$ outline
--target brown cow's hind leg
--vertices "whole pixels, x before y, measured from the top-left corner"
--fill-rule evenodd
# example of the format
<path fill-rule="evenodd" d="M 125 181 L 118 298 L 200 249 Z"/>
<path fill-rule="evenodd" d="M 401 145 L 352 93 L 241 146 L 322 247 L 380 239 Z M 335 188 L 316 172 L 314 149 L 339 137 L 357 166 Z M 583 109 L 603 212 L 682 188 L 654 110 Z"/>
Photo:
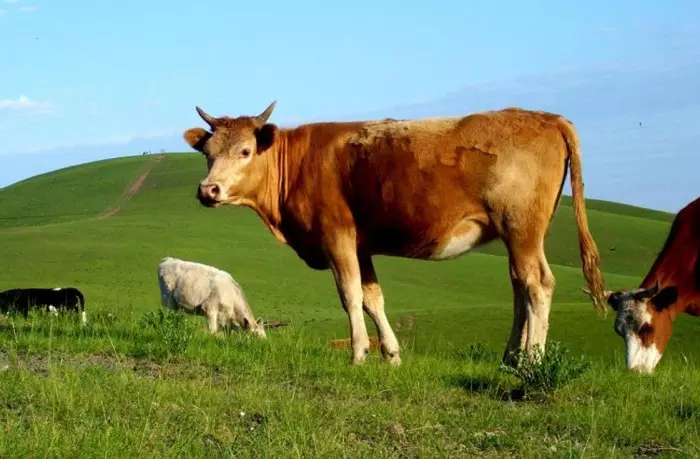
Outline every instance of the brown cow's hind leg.
<path fill-rule="evenodd" d="M 370 256 L 360 258 L 360 264 L 363 295 L 363 305 L 364 309 L 373 320 L 376 326 L 380 341 L 381 351 L 385 358 L 393 365 L 400 365 L 401 361 L 399 351 L 399 344 L 387 318 L 384 309 L 384 297 Z"/>
<path fill-rule="evenodd" d="M 513 314 L 513 323 L 511 333 L 503 357 L 503 362 L 509 365 L 516 365 L 516 352 L 521 349 L 525 348 L 527 340 L 527 320 L 528 306 L 527 293 L 522 284 L 516 276 L 512 258 L 510 264 L 510 271 L 514 305 Z"/>
<path fill-rule="evenodd" d="M 555 281 L 546 259 L 541 243 L 535 248 L 531 248 L 532 246 L 516 244 L 511 249 L 512 256 L 513 286 L 515 310 L 514 326 L 508 348 L 513 347 L 517 344 L 521 349 L 524 343 L 529 354 L 533 355 L 534 347 L 539 345 L 544 353 L 547 338 L 552 297 L 555 285 Z M 525 326 L 521 328 L 523 306 L 526 306 L 526 317 Z"/>

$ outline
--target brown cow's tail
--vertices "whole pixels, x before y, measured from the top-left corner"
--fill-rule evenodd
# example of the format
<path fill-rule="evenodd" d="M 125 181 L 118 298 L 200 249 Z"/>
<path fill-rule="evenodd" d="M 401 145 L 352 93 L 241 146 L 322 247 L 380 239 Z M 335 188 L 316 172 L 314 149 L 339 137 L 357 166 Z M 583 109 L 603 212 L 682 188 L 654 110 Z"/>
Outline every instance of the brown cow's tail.
<path fill-rule="evenodd" d="M 577 134 L 572 124 L 564 119 L 563 126 L 563 136 L 568 148 L 572 193 L 573 207 L 578 233 L 583 273 L 596 310 L 603 315 L 607 314 L 605 290 L 605 285 L 600 266 L 600 257 L 598 249 L 589 229 L 584 198 L 584 186 L 582 176 L 582 167 L 579 143 Z"/>

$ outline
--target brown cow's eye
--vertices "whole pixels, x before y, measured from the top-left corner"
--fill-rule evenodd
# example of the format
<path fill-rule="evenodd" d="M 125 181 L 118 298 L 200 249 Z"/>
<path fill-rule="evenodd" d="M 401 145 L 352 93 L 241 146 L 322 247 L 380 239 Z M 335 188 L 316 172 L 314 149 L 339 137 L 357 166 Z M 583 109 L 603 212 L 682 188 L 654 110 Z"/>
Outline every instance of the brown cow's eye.
<path fill-rule="evenodd" d="M 250 152 L 248 149 L 244 149 L 241 151 L 241 155 L 244 157 L 248 157 Z"/>

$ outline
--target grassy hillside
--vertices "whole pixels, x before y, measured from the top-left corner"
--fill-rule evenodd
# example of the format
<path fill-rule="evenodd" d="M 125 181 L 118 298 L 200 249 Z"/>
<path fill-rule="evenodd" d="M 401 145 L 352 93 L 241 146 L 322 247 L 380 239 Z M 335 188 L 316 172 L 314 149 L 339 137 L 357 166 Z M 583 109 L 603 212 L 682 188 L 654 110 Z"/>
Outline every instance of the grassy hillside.
<path fill-rule="evenodd" d="M 671 391 L 673 371 L 692 379 L 700 357 L 691 338 L 700 328 L 692 319 L 678 318 L 667 354 L 658 369 L 668 375 L 656 380 L 631 377 L 622 372 L 624 344 L 612 331 L 612 318 L 600 319 L 579 289 L 583 284 L 570 199 L 564 198 L 547 241 L 547 252 L 557 280 L 549 336 L 596 363 L 595 369 L 551 407 L 495 400 L 499 386 L 513 382 L 495 373 L 497 359 L 479 364 L 454 357 L 456 351 L 478 341 L 501 353 L 510 329 L 513 303 L 504 250 L 499 241 L 457 260 L 436 263 L 378 256 L 376 265 L 386 296 L 388 316 L 401 340 L 404 365 L 396 371 L 383 368 L 374 356 L 365 368 L 349 368 L 347 353 L 327 350 L 325 340 L 348 336 L 348 325 L 329 272 L 311 271 L 290 249 L 277 243 L 254 213 L 246 209 L 201 207 L 194 197 L 197 184 L 205 174 L 205 162 L 197 154 L 175 154 L 102 161 L 45 174 L 0 190 L 0 288 L 71 285 L 85 292 L 91 325 L 83 331 L 71 321 L 36 316 L 27 321 L 15 318 L 0 324 L 0 368 L 5 358 L 8 368 L 0 374 L 0 421 L 12 427 L 11 434 L 0 435 L 0 451 L 16 454 L 91 454 L 101 444 L 137 455 L 226 454 L 242 446 L 245 455 L 296 456 L 351 456 L 355 449 L 368 456 L 505 454 L 558 453 L 629 454 L 644 446 L 675 447 L 698 432 L 668 407 L 698 400 L 695 391 Z M 159 260 L 168 255 L 213 265 L 229 271 L 244 287 L 256 317 L 291 320 L 290 329 L 269 331 L 268 343 L 250 342 L 243 337 L 217 338 L 206 336 L 201 318 L 188 318 L 199 330 L 179 364 L 158 364 L 137 356 L 134 345 L 156 339 L 137 326 L 144 313 L 160 309 L 156 271 Z M 590 227 L 600 248 L 608 287 L 631 287 L 639 283 L 665 240 L 673 215 L 603 201 L 588 201 Z M 643 432 L 611 417 L 622 412 L 650 428 Z M 256 412 L 268 421 L 248 426 L 237 411 Z M 643 407 L 632 406 L 659 388 L 664 388 L 655 401 Z M 396 422 L 406 431 L 399 439 L 384 431 Z M 52 428 L 46 431 L 21 421 L 28 416 Z M 248 427 L 258 428 L 256 436 L 245 432 Z M 76 441 L 66 440 L 76 432 L 82 432 Z M 531 438 L 521 446 L 522 434 Z M 186 421 L 194 430 L 182 430 Z"/>

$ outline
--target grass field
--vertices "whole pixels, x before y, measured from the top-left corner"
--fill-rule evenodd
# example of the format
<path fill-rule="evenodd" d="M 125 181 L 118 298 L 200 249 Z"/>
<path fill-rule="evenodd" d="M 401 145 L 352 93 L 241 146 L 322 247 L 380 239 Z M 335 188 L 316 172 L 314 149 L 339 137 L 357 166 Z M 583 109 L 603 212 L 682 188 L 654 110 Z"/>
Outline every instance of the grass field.
<path fill-rule="evenodd" d="M 700 357 L 693 340 L 700 327 L 692 318 L 678 317 L 668 350 L 653 377 L 634 376 L 624 371 L 623 342 L 612 331 L 612 315 L 600 319 L 579 289 L 583 285 L 571 201 L 563 200 L 546 243 L 548 256 L 557 280 L 549 337 L 591 362 L 591 371 L 545 400 L 520 400 L 507 396 L 519 383 L 497 370 L 512 318 L 511 292 L 503 246 L 495 242 L 457 260 L 436 263 L 383 257 L 374 260 L 386 295 L 387 313 L 402 344 L 402 367 L 392 369 L 373 354 L 363 367 L 350 367 L 348 351 L 329 350 L 327 340 L 347 337 L 348 325 L 329 272 L 312 271 L 289 249 L 276 242 L 252 210 L 231 208 L 205 209 L 195 201 L 195 186 L 205 173 L 205 162 L 195 154 L 174 154 L 163 157 L 137 156 L 82 165 L 39 176 L 0 190 L 0 289 L 29 286 L 78 286 L 86 295 L 89 326 L 83 330 L 75 319 L 34 314 L 28 320 L 12 317 L 0 320 L 0 457 L 54 456 L 91 457 L 235 456 L 240 457 L 360 457 L 587 456 L 600 457 L 646 455 L 694 456 L 700 454 Z M 269 330 L 266 342 L 242 336 L 212 337 L 206 334 L 204 318 L 188 316 L 186 322 L 196 329 L 185 351 L 167 360 L 155 355 L 160 335 L 142 325 L 143 315 L 160 309 L 156 267 L 164 255 L 194 260 L 226 269 L 242 284 L 255 315 L 270 320 L 290 320 L 290 327 Z M 590 227 L 599 246 L 608 288 L 638 285 L 666 237 L 673 215 L 608 202 L 588 201 Z M 484 356 L 464 352 L 472 343 L 482 343 L 494 351 Z"/>

